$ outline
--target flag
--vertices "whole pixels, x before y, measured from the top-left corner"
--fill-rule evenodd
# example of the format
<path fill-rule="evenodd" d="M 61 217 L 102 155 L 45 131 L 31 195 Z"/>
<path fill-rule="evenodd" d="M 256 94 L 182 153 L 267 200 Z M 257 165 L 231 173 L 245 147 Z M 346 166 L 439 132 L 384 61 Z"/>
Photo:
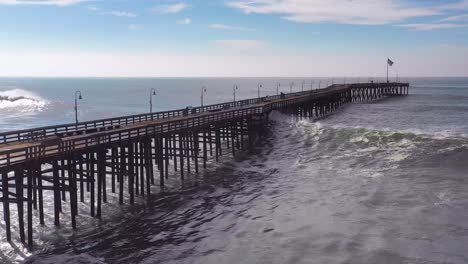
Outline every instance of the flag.
<path fill-rule="evenodd" d="M 389 66 L 391 66 L 395 63 L 391 60 L 389 58 L 388 61 L 387 61 Z"/>

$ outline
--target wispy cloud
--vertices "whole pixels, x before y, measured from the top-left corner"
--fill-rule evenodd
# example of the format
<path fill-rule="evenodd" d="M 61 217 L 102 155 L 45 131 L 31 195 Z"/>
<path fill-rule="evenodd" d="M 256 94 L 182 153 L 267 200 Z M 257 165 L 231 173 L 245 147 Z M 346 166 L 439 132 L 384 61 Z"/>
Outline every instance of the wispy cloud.
<path fill-rule="evenodd" d="M 167 14 L 173 14 L 178 13 L 190 7 L 191 6 L 185 3 L 181 2 L 179 3 L 172 4 L 166 5 L 161 5 L 154 8 L 153 9 L 154 11 Z"/>
<path fill-rule="evenodd" d="M 90 0 L 0 0 L 0 5 L 40 5 L 59 6 L 66 6 L 92 1 Z"/>
<path fill-rule="evenodd" d="M 227 5 L 231 7 L 239 9 L 246 13 L 273 14 L 278 14 L 284 19 L 297 22 L 309 23 L 328 22 L 347 24 L 370 25 L 394 24 L 410 18 L 443 15 L 448 10 L 457 10 L 468 9 L 468 0 L 458 0 L 450 4 L 442 3 L 436 5 L 434 1 L 430 1 L 417 3 L 405 0 L 326 0 L 328 1 L 319 0 L 228 0 Z"/>
<path fill-rule="evenodd" d="M 98 7 L 94 6 L 87 6 L 87 9 L 91 11 L 97 11 L 102 10 Z"/>
<path fill-rule="evenodd" d="M 192 23 L 192 20 L 189 18 L 184 18 L 186 19 L 179 20 L 178 19 L 177 24 L 186 25 L 188 25 Z"/>
<path fill-rule="evenodd" d="M 227 25 L 223 24 L 211 24 L 210 27 L 211 28 L 215 29 L 228 30 L 249 31 L 255 31 L 255 29 L 242 27 L 236 26 Z"/>
<path fill-rule="evenodd" d="M 457 24 L 449 23 L 417 23 L 413 24 L 401 24 L 396 26 L 401 27 L 408 28 L 415 31 L 427 31 L 441 29 L 459 28 L 463 28 L 468 27 L 468 25 Z"/>
<path fill-rule="evenodd" d="M 468 14 L 463 14 L 465 15 L 450 16 L 446 18 L 438 20 L 440 21 L 438 22 L 450 22 L 463 21 L 467 21 L 468 19 Z"/>
<path fill-rule="evenodd" d="M 106 12 L 101 12 L 98 14 L 103 15 L 109 15 L 121 17 L 136 17 L 137 15 L 133 13 L 129 12 L 119 11 L 104 11 Z"/>
<path fill-rule="evenodd" d="M 133 24 L 129 24 L 127 28 L 132 31 L 137 31 L 142 29 L 143 27 L 141 25 Z"/>

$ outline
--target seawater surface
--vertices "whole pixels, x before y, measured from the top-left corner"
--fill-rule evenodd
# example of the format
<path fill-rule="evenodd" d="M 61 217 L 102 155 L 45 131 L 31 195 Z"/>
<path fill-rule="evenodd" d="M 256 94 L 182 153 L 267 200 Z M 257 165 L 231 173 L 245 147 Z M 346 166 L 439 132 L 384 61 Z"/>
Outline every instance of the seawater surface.
<path fill-rule="evenodd" d="M 114 201 L 103 207 L 104 219 L 100 222 L 87 216 L 87 210 L 80 215 L 79 229 L 74 232 L 66 225 L 57 231 L 50 220 L 47 227 L 38 227 L 37 251 L 32 255 L 22 249 L 19 243 L 11 245 L 0 239 L 0 262 L 58 263 L 215 263 L 468 263 L 468 78 L 411 78 L 410 96 L 390 98 L 374 103 L 350 104 L 328 118 L 317 121 L 298 119 L 274 112 L 268 127 L 252 149 L 239 153 L 234 157 L 227 155 L 218 163 L 211 162 L 208 169 L 198 176 L 192 175 L 183 183 L 173 174 L 164 193 L 153 192 L 153 203 L 140 202 L 134 207 L 118 206 Z M 201 86 L 207 86 L 206 104 L 231 100 L 233 83 L 239 84 L 238 98 L 256 97 L 258 83 L 263 83 L 263 93 L 276 94 L 276 79 L 0 79 L 0 131 L 73 121 L 73 92 L 80 88 L 84 97 L 80 104 L 80 118 L 84 120 L 148 111 L 149 88 L 156 87 L 159 92 L 154 101 L 158 111 L 199 104 Z M 289 83 L 294 81 L 296 90 L 300 90 L 302 79 L 280 79 L 283 91 L 289 91 Z M 320 80 L 315 78 L 314 88 Z"/>

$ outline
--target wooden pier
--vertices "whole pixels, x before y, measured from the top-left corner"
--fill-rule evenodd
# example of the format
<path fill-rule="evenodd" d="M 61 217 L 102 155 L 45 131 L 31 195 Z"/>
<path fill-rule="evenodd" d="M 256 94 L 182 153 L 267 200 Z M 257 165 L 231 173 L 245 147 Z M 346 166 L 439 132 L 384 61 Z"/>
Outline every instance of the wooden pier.
<path fill-rule="evenodd" d="M 87 122 L 0 133 L 0 188 L 6 236 L 7 241 L 12 240 L 10 206 L 16 206 L 19 239 L 31 249 L 33 248 L 33 221 L 39 221 L 40 225 L 45 225 L 44 197 L 47 191 L 53 199 L 54 225 L 60 227 L 62 214 L 69 213 L 73 229 L 77 227 L 78 207 L 79 203 L 88 203 L 90 215 L 100 219 L 103 213 L 102 203 L 107 203 L 109 192 L 117 194 L 119 204 L 134 204 L 137 196 L 150 200 L 153 185 L 159 185 L 162 190 L 167 179 L 178 175 L 182 181 L 187 174 L 198 174 L 202 168 L 206 168 L 208 159 L 213 156 L 217 162 L 227 149 L 234 155 L 239 150 L 244 149 L 251 145 L 259 130 L 267 122 L 269 114 L 274 110 L 300 117 L 314 119 L 321 118 L 335 111 L 346 103 L 374 101 L 391 96 L 407 95 L 409 91 L 409 83 L 358 83 L 360 84 L 333 85 L 324 89 L 286 94 L 178 110 L 99 120 Z M 64 203 L 69 203 L 69 212 L 63 210 Z"/>

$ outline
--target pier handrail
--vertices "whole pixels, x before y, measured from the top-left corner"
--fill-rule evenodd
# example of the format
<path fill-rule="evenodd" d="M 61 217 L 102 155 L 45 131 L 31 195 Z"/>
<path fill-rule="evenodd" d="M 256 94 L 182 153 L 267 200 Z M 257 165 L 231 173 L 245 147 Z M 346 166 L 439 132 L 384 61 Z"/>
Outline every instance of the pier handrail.
<path fill-rule="evenodd" d="M 48 126 L 43 127 L 12 131 L 0 133 L 0 145 L 10 143 L 40 139 L 59 134 L 85 133 L 89 130 L 93 131 L 95 129 L 100 129 L 104 130 L 109 129 L 113 129 L 119 126 L 126 126 L 138 123 L 163 119 L 183 116 L 186 114 L 198 113 L 222 109 L 256 104 L 268 98 L 274 99 L 278 99 L 280 96 L 264 96 L 264 97 L 252 99 L 247 99 L 234 102 L 228 102 L 209 105 L 201 107 L 194 107 L 191 113 L 188 113 L 186 108 L 167 111 L 156 112 L 102 119 L 76 123 L 72 123 Z M 298 94 L 297 92 L 295 93 L 285 94 L 286 98 Z"/>
<path fill-rule="evenodd" d="M 58 134 L 67 133 L 65 134 L 82 133 L 86 133 L 87 130 L 102 129 L 113 129 L 119 126 L 126 126 L 147 121 L 151 121 L 182 116 L 188 111 L 184 108 L 174 110 L 149 113 L 102 119 L 76 123 L 61 124 L 49 126 L 4 132 L 0 132 L 0 145 L 4 144 L 31 140 L 35 140 Z M 271 96 L 265 96 L 260 98 L 240 100 L 235 102 L 228 102 L 209 105 L 201 107 L 193 107 L 191 114 L 242 106 L 256 104 L 265 100 L 275 100 L 280 98 L 279 94 Z M 349 84 L 348 86 L 352 87 L 358 85 L 361 87 L 366 86 L 378 86 L 384 84 L 388 86 L 400 84 L 398 83 L 369 83 L 367 84 Z M 285 98 L 298 95 L 298 94 L 309 93 L 311 90 L 302 92 L 284 93 Z M 323 92 L 329 89 L 333 89 L 337 84 L 335 84 L 325 88 L 321 89 L 318 91 Z"/>
<path fill-rule="evenodd" d="M 182 128 L 187 128 L 190 121 L 193 126 L 199 126 L 202 124 L 212 124 L 218 121 L 250 115 L 261 114 L 268 112 L 282 106 L 299 102 L 312 97 L 318 98 L 332 96 L 338 92 L 354 88 L 373 87 L 371 88 L 388 87 L 396 87 L 408 84 L 396 83 L 371 83 L 369 84 L 363 84 L 333 85 L 323 89 L 285 94 L 283 99 L 281 96 L 272 96 L 225 103 L 193 108 L 191 113 L 187 113 L 187 109 L 155 113 L 152 115 L 154 119 L 145 119 L 140 116 L 152 116 L 147 114 L 110 119 L 103 120 L 131 120 L 131 123 L 127 121 L 126 126 L 118 127 L 114 127 L 108 130 L 97 130 L 89 133 L 68 135 L 64 136 L 63 139 L 59 137 L 59 143 L 48 146 L 43 146 L 44 141 L 36 140 L 25 145 L 17 144 L 12 148 L 7 147 L 0 151 L 0 169 L 6 167 L 16 164 L 22 163 L 26 160 L 38 158 L 39 159 L 46 158 L 48 152 L 52 155 L 61 155 L 77 151 L 82 148 L 92 147 L 96 144 L 107 144 L 113 142 L 117 139 L 121 141 L 126 139 L 125 134 L 130 139 L 134 136 L 140 137 L 152 131 L 151 133 L 162 133 L 169 132 L 164 128 L 167 126 L 173 129 Z M 171 114 L 175 118 L 164 118 L 170 112 L 174 113 L 179 111 L 183 112 L 179 114 Z M 90 123 L 104 122 L 102 120 L 95 121 L 82 123 L 85 127 Z M 220 109 L 223 111 L 211 111 Z M 56 128 L 52 126 L 53 132 Z M 127 126 L 130 124 L 135 124 L 132 126 Z M 27 131 L 36 131 L 33 129 Z M 264 100 L 267 98 L 271 100 Z"/>
<path fill-rule="evenodd" d="M 12 150 L 0 151 L 0 167 L 9 166 L 24 162 L 26 160 L 38 158 L 39 159 L 47 158 L 47 153 L 52 153 L 49 155 L 61 155 L 75 151 L 84 148 L 89 148 L 97 145 L 110 143 L 116 141 L 121 141 L 130 140 L 135 137 L 140 137 L 148 134 L 163 133 L 169 132 L 167 128 L 176 129 L 194 127 L 205 125 L 211 125 L 217 122 L 258 114 L 271 111 L 274 105 L 278 103 L 286 104 L 296 102 L 304 99 L 309 96 L 315 96 L 316 94 L 310 91 L 289 94 L 287 98 L 278 102 L 266 102 L 262 105 L 256 105 L 248 106 L 248 103 L 243 107 L 234 107 L 220 112 L 216 112 L 199 115 L 193 115 L 180 119 L 170 119 L 164 120 L 158 123 L 150 123 L 140 126 L 134 127 L 130 126 L 112 130 L 97 132 L 91 134 L 78 136 L 63 140 L 60 144 L 44 147 L 38 142 L 30 146 L 20 148 L 16 148 Z M 208 111 L 201 111 L 200 113 Z"/>

